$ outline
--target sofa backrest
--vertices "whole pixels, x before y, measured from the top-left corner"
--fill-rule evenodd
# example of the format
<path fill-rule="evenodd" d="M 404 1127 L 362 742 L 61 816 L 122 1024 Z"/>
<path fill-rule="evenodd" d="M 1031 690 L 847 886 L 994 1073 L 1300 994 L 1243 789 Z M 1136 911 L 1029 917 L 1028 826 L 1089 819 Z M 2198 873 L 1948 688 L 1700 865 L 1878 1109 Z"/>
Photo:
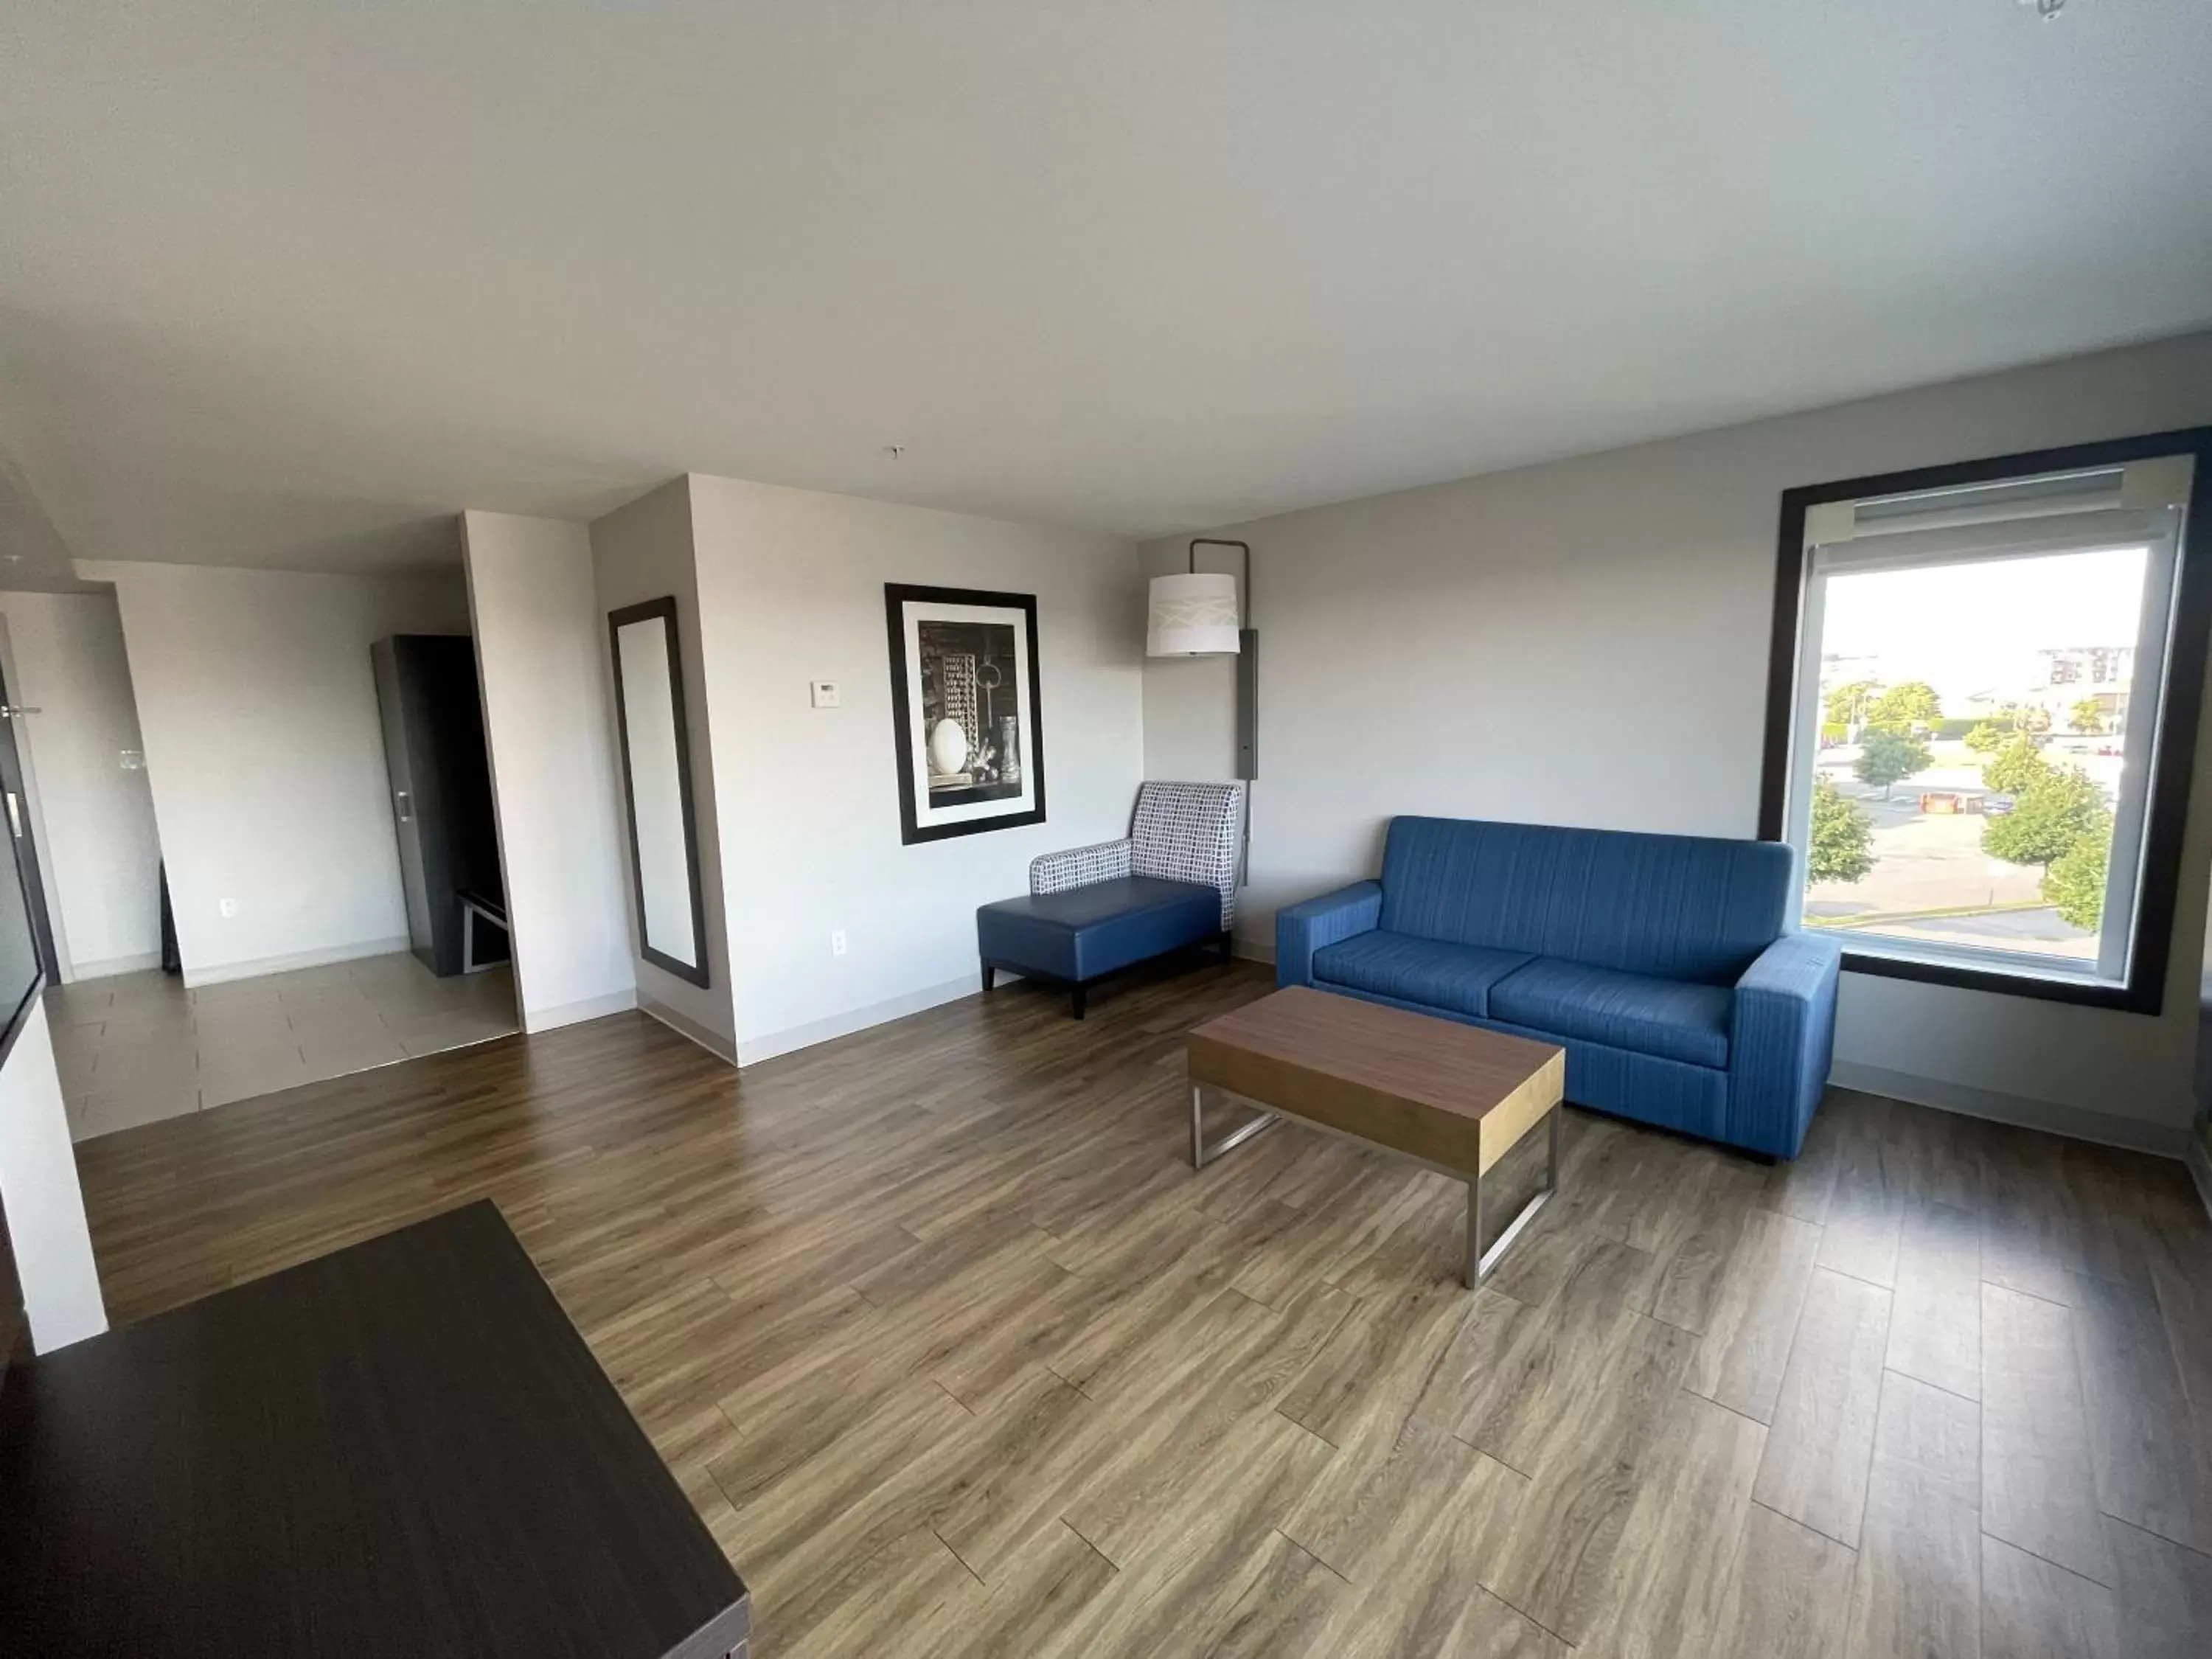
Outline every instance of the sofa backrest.
<path fill-rule="evenodd" d="M 1382 872 L 1382 927 L 1432 939 L 1527 951 L 1624 971 L 1715 984 L 1731 984 L 1784 930 L 1795 866 L 1793 851 L 1781 843 L 1596 830 L 1483 821 L 1399 817 L 1389 826 Z"/>
<path fill-rule="evenodd" d="M 1221 926 L 1227 932 L 1233 925 L 1243 785 L 1240 783 L 1146 781 L 1140 784 L 1132 825 L 1131 872 L 1137 875 L 1214 885 L 1221 894 Z"/>

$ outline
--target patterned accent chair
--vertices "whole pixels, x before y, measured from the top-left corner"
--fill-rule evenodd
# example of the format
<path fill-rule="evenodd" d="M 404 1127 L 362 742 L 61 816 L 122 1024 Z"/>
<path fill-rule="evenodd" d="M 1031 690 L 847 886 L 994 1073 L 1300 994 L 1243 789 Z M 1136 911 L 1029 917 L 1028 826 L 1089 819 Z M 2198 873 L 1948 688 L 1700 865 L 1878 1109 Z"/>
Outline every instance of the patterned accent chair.
<path fill-rule="evenodd" d="M 1088 988 L 1100 978 L 1139 962 L 1194 945 L 1215 944 L 1227 960 L 1235 910 L 1236 874 L 1243 801 L 1243 784 L 1146 782 L 1139 790 L 1130 836 L 1037 857 L 1030 865 L 1029 896 L 981 906 L 976 916 L 983 990 L 989 992 L 1000 970 L 1067 988 L 1074 1018 L 1085 1016 Z"/>

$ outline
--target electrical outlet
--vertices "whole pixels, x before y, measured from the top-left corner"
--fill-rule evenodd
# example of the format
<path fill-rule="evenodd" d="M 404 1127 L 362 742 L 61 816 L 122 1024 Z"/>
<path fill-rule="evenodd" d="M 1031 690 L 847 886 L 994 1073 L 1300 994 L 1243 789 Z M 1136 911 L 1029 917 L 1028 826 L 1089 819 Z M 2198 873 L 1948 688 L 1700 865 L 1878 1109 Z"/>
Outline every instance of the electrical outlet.
<path fill-rule="evenodd" d="M 831 931 L 830 939 L 830 945 L 833 955 L 842 957 L 847 953 L 847 937 L 843 929 Z"/>
<path fill-rule="evenodd" d="M 817 680 L 810 682 L 810 699 L 811 707 L 817 709 L 834 709 L 841 707 L 841 695 L 838 683 L 832 681 Z"/>
<path fill-rule="evenodd" d="M 237 901 L 231 897 L 220 898 L 218 907 L 220 915 L 225 918 L 234 918 L 238 913 Z"/>

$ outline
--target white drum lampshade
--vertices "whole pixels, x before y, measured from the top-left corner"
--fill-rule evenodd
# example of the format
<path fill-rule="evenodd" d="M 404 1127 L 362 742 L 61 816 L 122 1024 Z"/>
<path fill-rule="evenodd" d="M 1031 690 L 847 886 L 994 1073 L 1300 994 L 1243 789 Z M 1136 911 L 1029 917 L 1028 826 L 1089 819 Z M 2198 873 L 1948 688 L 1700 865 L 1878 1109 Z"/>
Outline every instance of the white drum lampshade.
<path fill-rule="evenodd" d="M 1156 576 L 1150 582 L 1146 653 L 1154 657 L 1239 653 L 1239 612 L 1237 579 L 1232 574 L 1194 573 Z"/>

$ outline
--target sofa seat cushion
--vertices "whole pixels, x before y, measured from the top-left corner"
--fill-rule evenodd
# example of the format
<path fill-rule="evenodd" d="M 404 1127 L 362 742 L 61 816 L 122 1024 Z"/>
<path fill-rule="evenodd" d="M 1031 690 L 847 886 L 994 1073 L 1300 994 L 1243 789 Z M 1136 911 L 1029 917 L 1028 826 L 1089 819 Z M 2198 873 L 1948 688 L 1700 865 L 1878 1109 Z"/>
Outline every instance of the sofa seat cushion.
<path fill-rule="evenodd" d="M 1086 981 L 1174 949 L 1216 939 L 1221 932 L 1220 891 L 1211 884 L 1133 876 L 1042 895 L 1030 895 L 981 906 L 977 914 L 979 953 L 985 961 L 1012 969 L 1072 981 Z"/>
<path fill-rule="evenodd" d="M 1315 951 L 1312 973 L 1316 984 L 1332 984 L 1478 1017 L 1487 1014 L 1489 990 L 1497 981 L 1534 959 L 1528 953 L 1458 945 L 1375 929 Z"/>
<path fill-rule="evenodd" d="M 1650 977 L 1549 957 L 1537 957 L 1501 980 L 1490 990 L 1489 1012 L 1493 1017 L 1540 1030 L 1709 1067 L 1727 1067 L 1734 992 L 1729 988 Z"/>

